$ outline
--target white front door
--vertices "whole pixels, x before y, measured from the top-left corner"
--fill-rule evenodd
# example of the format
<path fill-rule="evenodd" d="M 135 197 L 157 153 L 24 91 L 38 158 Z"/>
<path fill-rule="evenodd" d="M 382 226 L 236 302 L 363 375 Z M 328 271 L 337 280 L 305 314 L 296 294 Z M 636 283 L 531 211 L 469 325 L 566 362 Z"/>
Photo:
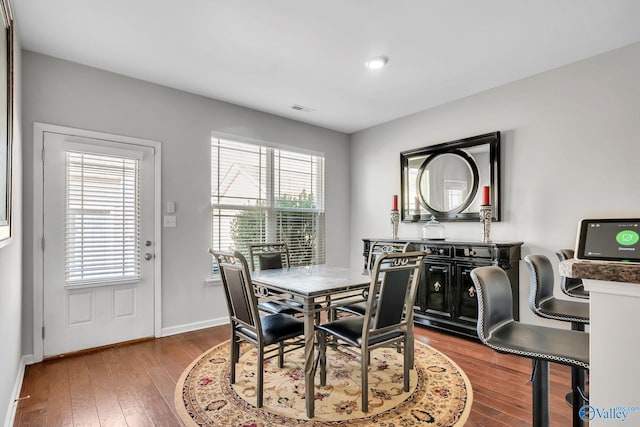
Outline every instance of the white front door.
<path fill-rule="evenodd" d="M 44 199 L 43 320 L 44 356 L 51 356 L 154 335 L 154 198 L 154 147 L 48 132 L 44 132 Z"/>

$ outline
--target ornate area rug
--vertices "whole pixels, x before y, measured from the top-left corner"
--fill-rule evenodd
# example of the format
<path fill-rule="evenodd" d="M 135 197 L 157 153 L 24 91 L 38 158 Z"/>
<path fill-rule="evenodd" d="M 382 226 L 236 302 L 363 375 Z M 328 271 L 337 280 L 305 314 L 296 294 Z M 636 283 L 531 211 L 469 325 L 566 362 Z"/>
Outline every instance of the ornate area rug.
<path fill-rule="evenodd" d="M 391 349 L 372 350 L 369 374 L 369 413 L 361 412 L 360 371 L 359 359 L 327 348 L 327 386 L 319 386 L 319 372 L 316 376 L 315 397 L 315 416 L 311 420 L 306 417 L 304 391 L 303 348 L 286 354 L 284 368 L 277 368 L 277 357 L 264 362 L 264 406 L 256 409 L 256 349 L 248 345 L 242 345 L 240 361 L 236 368 L 236 384 L 229 383 L 229 342 L 227 341 L 204 353 L 187 368 L 178 381 L 175 394 L 175 405 L 186 426 L 247 427 L 309 426 L 438 426 L 462 426 L 468 417 L 473 399 L 473 393 L 467 376 L 452 360 L 429 346 L 415 341 L 415 369 L 411 371 L 410 392 L 403 392 L 402 355 Z"/>

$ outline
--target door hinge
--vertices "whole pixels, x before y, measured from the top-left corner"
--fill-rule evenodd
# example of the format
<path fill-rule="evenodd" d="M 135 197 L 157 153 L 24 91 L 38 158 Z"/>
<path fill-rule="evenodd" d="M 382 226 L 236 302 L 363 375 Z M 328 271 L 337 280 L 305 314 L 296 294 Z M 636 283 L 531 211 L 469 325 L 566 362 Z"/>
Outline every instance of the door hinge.
<path fill-rule="evenodd" d="M 45 337 L 45 328 L 46 327 L 42 326 L 42 338 L 44 341 Z"/>
<path fill-rule="evenodd" d="M 44 146 L 43 146 L 41 154 L 42 156 L 42 163 L 46 162 L 45 161 L 45 150 Z"/>
<path fill-rule="evenodd" d="M 44 235 L 41 239 L 41 246 L 43 253 L 45 250 L 45 239 Z"/>

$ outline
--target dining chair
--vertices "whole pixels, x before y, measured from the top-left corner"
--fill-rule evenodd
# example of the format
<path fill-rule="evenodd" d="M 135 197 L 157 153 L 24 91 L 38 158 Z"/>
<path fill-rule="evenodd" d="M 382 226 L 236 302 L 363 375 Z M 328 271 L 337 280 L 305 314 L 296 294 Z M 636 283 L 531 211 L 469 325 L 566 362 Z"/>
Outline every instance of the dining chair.
<path fill-rule="evenodd" d="M 561 288 L 562 292 L 569 296 L 584 299 L 589 299 L 590 297 L 589 291 L 585 289 L 581 278 L 572 278 L 564 276 L 561 276 Z M 560 262 L 574 258 L 574 250 L 570 249 L 557 249 L 555 253 Z"/>
<path fill-rule="evenodd" d="M 367 268 L 363 274 L 371 274 L 376 260 L 380 255 L 388 253 L 402 253 L 406 252 L 410 242 L 405 243 L 376 241 L 370 246 L 367 264 Z M 364 301 L 337 308 L 339 312 L 352 314 L 355 315 L 364 315 L 367 307 L 367 302 Z M 368 290 L 364 290 L 363 296 L 366 300 Z"/>
<path fill-rule="evenodd" d="M 407 252 L 405 253 L 384 253 L 379 255 L 375 261 L 371 276 L 366 310 L 364 316 L 353 316 L 318 325 L 320 379 L 321 385 L 326 385 L 326 349 L 327 345 L 349 348 L 359 354 L 361 366 L 362 412 L 368 412 L 368 368 L 370 360 L 370 351 L 382 347 L 391 347 L 400 348 L 404 353 L 403 369 L 404 375 L 404 391 L 409 392 L 409 371 L 412 366 L 413 354 L 413 307 L 425 252 Z"/>
<path fill-rule="evenodd" d="M 290 268 L 290 257 L 287 244 L 283 242 L 277 242 L 275 243 L 257 243 L 249 244 L 249 255 L 251 271 L 256 271 L 256 264 L 259 270 Z M 295 315 L 301 312 L 302 307 L 301 303 L 290 298 L 283 298 L 282 302 L 273 300 L 260 302 L 257 307 L 261 311 L 273 314 L 284 314 Z M 272 290 L 268 293 L 274 294 Z M 281 294 L 276 295 L 281 296 Z"/>
<path fill-rule="evenodd" d="M 240 342 L 247 342 L 257 347 L 258 357 L 256 362 L 257 370 L 257 388 L 256 407 L 263 407 L 263 360 L 278 356 L 278 367 L 282 368 L 284 364 L 284 354 L 304 346 L 304 340 L 296 338 L 304 335 L 304 322 L 287 314 L 271 314 L 261 317 L 258 310 L 256 297 L 247 262 L 243 255 L 239 251 L 229 252 L 218 251 L 208 249 L 217 261 L 226 297 L 231 327 L 230 356 L 230 383 L 235 384 L 235 370 L 240 354 Z M 291 346 L 290 350 L 284 347 Z"/>

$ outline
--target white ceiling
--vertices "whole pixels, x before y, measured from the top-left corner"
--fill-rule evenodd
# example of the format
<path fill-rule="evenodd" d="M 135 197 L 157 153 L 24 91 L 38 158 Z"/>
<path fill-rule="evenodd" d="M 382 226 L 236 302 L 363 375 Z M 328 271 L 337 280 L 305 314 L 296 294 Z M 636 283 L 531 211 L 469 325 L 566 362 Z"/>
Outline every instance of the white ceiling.
<path fill-rule="evenodd" d="M 241 0 L 12 0 L 16 22 L 23 48 L 289 118 L 350 133 L 623 46 L 640 41 L 640 0 Z M 386 68 L 373 71 L 364 69 L 364 60 L 381 53 L 391 58 Z M 293 103 L 312 108 L 312 112 L 290 110 Z"/>

